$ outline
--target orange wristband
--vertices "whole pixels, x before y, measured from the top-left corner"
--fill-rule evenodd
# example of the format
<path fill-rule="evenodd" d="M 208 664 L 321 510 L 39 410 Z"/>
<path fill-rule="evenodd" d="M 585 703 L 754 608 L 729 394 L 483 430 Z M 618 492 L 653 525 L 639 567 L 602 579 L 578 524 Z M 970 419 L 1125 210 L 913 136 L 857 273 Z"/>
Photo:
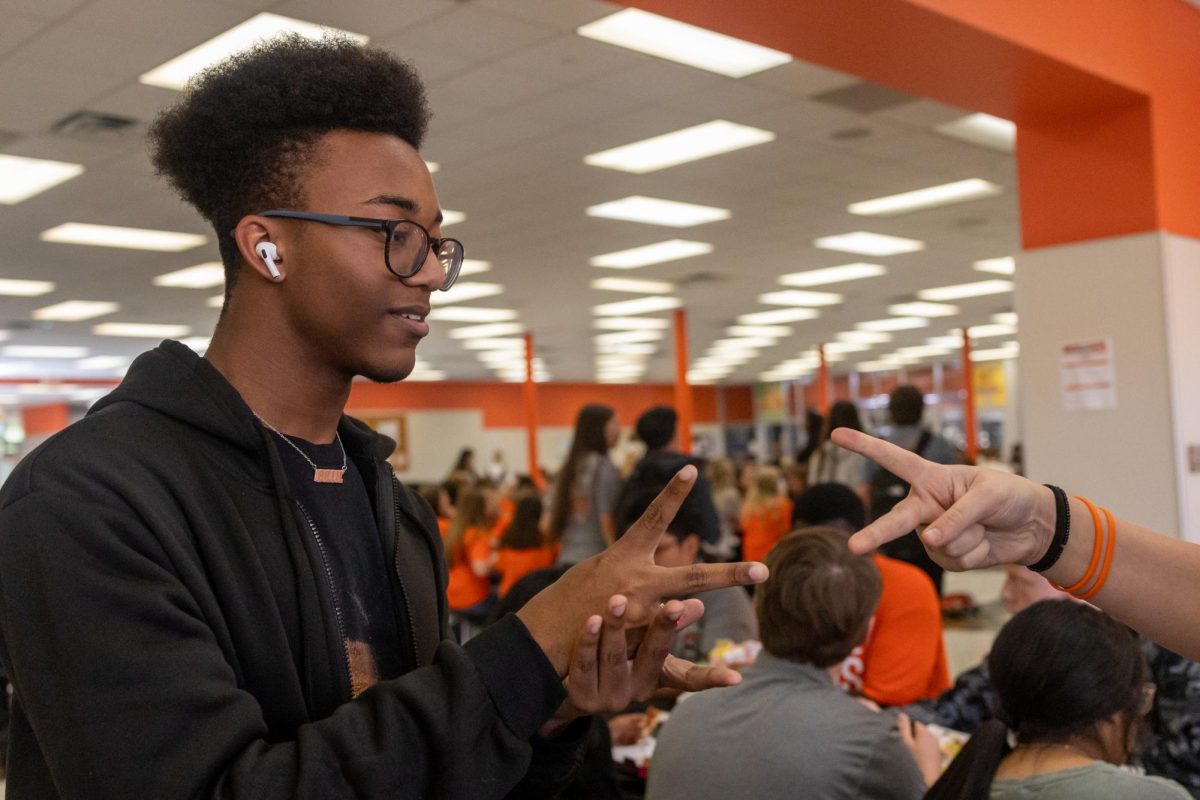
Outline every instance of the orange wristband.
<path fill-rule="evenodd" d="M 1094 585 L 1086 592 L 1080 595 L 1075 595 L 1082 600 L 1088 600 L 1095 596 L 1103 587 L 1107 580 L 1112 564 L 1115 547 L 1115 521 L 1111 513 L 1106 509 L 1102 509 L 1108 526 L 1107 541 L 1107 547 L 1102 568 L 1099 577 Z"/>
<path fill-rule="evenodd" d="M 1086 498 L 1081 496 L 1075 496 L 1088 508 L 1093 520 L 1095 532 L 1092 553 L 1087 570 L 1082 578 L 1076 583 L 1066 587 L 1054 584 L 1059 590 L 1073 594 L 1088 585 L 1091 581 L 1101 561 L 1102 543 L 1104 533 L 1100 513 L 1094 504 Z"/>

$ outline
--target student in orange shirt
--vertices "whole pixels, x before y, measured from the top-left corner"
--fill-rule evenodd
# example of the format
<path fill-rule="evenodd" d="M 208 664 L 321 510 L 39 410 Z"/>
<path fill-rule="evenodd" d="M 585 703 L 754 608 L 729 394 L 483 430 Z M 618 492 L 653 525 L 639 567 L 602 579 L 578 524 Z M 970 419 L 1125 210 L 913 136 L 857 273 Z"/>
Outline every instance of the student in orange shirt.
<path fill-rule="evenodd" d="M 444 551 L 449 574 L 447 595 L 450 611 L 461 613 L 468 618 L 485 616 L 491 604 L 491 586 L 489 577 L 495 558 L 492 542 L 492 526 L 487 513 L 487 501 L 483 490 L 473 487 L 461 491 L 457 508 L 443 540 Z"/>
<path fill-rule="evenodd" d="M 919 567 L 875 553 L 872 557 L 882 578 L 882 594 L 866 641 L 855 648 L 843 663 L 838 680 L 844 687 L 883 706 L 906 705 L 917 700 L 936 697 L 950 685 L 942 628 L 940 603 L 931 579 Z M 798 525 L 838 526 L 850 534 L 866 525 L 865 505 L 854 491 L 842 484 L 824 483 L 809 488 L 797 501 L 795 512 Z"/>
<path fill-rule="evenodd" d="M 530 572 L 552 566 L 556 556 L 556 549 L 547 545 L 539 526 L 544 506 L 538 497 L 526 495 L 517 501 L 513 517 L 500 539 L 495 568 L 501 577 L 499 596 L 504 597 L 515 582 Z"/>
<path fill-rule="evenodd" d="M 744 559 L 761 561 L 771 549 L 792 527 L 792 503 L 780 490 L 780 472 L 772 467 L 761 467 L 756 470 L 741 513 L 742 545 L 742 555 Z"/>

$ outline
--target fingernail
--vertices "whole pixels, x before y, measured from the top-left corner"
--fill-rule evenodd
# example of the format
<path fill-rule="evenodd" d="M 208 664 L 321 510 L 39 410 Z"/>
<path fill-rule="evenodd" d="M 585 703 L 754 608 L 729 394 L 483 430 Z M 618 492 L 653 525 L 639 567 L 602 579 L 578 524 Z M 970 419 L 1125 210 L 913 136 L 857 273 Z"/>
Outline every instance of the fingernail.
<path fill-rule="evenodd" d="M 687 479 L 691 479 L 696 473 L 696 468 L 691 465 L 685 465 L 676 473 L 676 477 Z"/>
<path fill-rule="evenodd" d="M 595 635 L 599 633 L 602 625 L 602 618 L 598 616 L 593 616 L 588 619 L 586 626 L 587 630 L 590 634 Z"/>
<path fill-rule="evenodd" d="M 610 605 L 610 610 L 613 616 L 617 618 L 622 618 L 627 609 L 627 602 L 624 598 Z"/>
<path fill-rule="evenodd" d="M 930 528 L 926 528 L 920 535 L 921 540 L 926 544 L 936 546 L 940 544 L 941 536 L 939 529 Z"/>
<path fill-rule="evenodd" d="M 764 565 L 759 563 L 755 563 L 749 568 L 748 573 L 749 577 L 755 582 L 762 582 L 766 580 L 769 574 L 768 568 Z"/>
<path fill-rule="evenodd" d="M 676 611 L 666 613 L 667 618 L 673 622 L 677 625 L 683 615 L 683 608 Z"/>

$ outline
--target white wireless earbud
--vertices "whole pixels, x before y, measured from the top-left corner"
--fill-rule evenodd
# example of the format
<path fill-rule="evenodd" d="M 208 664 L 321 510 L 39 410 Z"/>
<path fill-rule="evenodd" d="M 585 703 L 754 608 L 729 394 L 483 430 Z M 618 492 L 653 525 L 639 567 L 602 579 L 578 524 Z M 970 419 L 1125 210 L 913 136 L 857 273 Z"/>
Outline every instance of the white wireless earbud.
<path fill-rule="evenodd" d="M 282 276 L 274 261 L 278 258 L 276 247 L 272 242 L 260 242 L 256 247 L 256 252 L 264 262 L 273 280 L 280 280 Z"/>

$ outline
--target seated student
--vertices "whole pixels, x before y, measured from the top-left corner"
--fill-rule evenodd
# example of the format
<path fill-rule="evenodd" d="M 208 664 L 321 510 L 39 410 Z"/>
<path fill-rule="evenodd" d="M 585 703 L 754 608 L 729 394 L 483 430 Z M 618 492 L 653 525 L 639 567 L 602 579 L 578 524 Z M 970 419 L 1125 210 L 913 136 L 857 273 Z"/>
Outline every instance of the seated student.
<path fill-rule="evenodd" d="M 1147 720 L 1151 734 L 1144 750 L 1137 754 L 1136 761 L 1149 774 L 1169 778 L 1185 786 L 1194 797 L 1200 797 L 1200 701 L 1200 663 L 1186 659 L 1152 642 L 1144 641 L 1142 647 L 1150 669 L 1150 679 L 1156 686 L 1153 708 Z M 903 709 L 914 719 L 973 734 L 984 722 L 994 718 L 995 698 L 989 678 L 986 659 L 978 665 L 960 674 L 953 687 L 932 700 L 922 700 Z M 1071 596 L 1057 589 L 1042 575 L 1022 566 L 1006 565 L 1006 577 L 1000 596 L 1005 609 L 1015 615 L 1041 600 L 1068 600 Z"/>
<path fill-rule="evenodd" d="M 906 705 L 922 698 L 933 698 L 950 686 L 943 634 L 940 604 L 930 578 L 919 568 L 880 554 L 872 554 L 882 580 L 882 595 L 867 640 L 853 651 L 844 663 L 838 680 L 843 686 L 884 706 Z M 810 487 L 797 501 L 794 517 L 799 525 L 831 525 L 851 534 L 866 525 L 866 509 L 856 493 L 842 484 L 826 483 Z"/>
<path fill-rule="evenodd" d="M 543 510 L 543 504 L 537 496 L 526 495 L 517 500 L 511 520 L 501 535 L 494 569 L 500 575 L 499 596 L 504 597 L 515 583 L 530 572 L 552 566 L 556 556 L 556 549 L 548 546 L 539 526 Z"/>
<path fill-rule="evenodd" d="M 933 800 L 1022 800 L 1034 797 L 1050 800 L 1115 800 L 1135 797 L 1150 800 L 1188 800 L 1187 791 L 1172 781 L 1121 770 L 1142 731 L 1153 700 L 1153 684 L 1147 684 L 1148 670 L 1137 640 L 1125 626 L 1088 604 L 1053 601 L 1038 602 L 1013 617 L 1001 630 L 987 659 L 1000 717 L 983 724 L 927 796 Z M 1015 735 L 1016 747 L 1008 748 L 1009 730 Z"/>
<path fill-rule="evenodd" d="M 750 560 L 762 560 L 773 546 L 792 529 L 792 501 L 780 491 L 781 475 L 775 467 L 761 467 L 755 469 L 742 511 L 740 521 L 743 536 L 742 545 L 743 557 Z"/>
<path fill-rule="evenodd" d="M 659 734 L 649 773 L 647 800 L 685 797 L 691 800 L 727 800 L 731 798 L 920 798 L 937 774 L 940 757 L 931 734 L 918 724 L 914 731 L 908 719 L 869 709 L 839 689 L 833 679 L 838 664 L 866 635 L 881 589 L 880 576 L 870 559 L 850 554 L 841 531 L 818 527 L 783 539 L 766 557 L 771 576 L 757 593 L 755 603 L 764 650 L 737 686 L 696 695 L 678 704 Z M 913 751 L 921 753 L 921 768 Z"/>
<path fill-rule="evenodd" d="M 690 660 L 704 660 L 711 649 L 722 639 L 738 642 L 758 638 L 758 627 L 750 597 L 740 586 L 706 592 L 704 596 L 705 613 L 697 622 L 677 634 L 672 647 L 673 655 Z M 701 540 L 698 530 L 702 523 L 704 508 L 695 499 L 697 495 L 694 488 L 684 501 L 659 542 L 654 555 L 655 564 L 662 567 L 686 567 L 698 562 Z M 619 537 L 640 518 L 666 484 L 655 481 L 627 487 L 624 504 L 618 509 L 616 525 Z"/>
<path fill-rule="evenodd" d="M 456 511 L 443 539 L 443 544 L 448 572 L 447 599 L 450 611 L 455 615 L 456 621 L 478 622 L 488 614 L 494 599 L 491 593 L 490 575 L 495 556 L 492 546 L 492 523 L 487 513 L 487 499 L 482 489 L 471 486 L 461 492 Z"/>

